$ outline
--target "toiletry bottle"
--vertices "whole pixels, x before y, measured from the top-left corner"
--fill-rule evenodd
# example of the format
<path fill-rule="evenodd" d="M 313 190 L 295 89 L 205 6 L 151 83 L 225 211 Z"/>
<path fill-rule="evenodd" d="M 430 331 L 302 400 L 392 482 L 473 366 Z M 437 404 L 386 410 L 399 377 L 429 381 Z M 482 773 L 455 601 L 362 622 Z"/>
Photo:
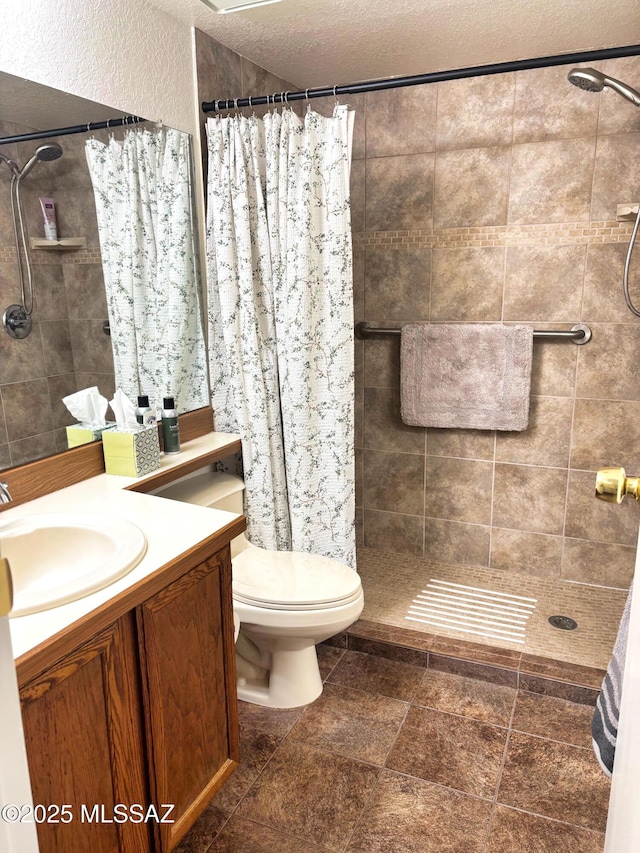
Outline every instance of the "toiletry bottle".
<path fill-rule="evenodd" d="M 180 442 L 178 416 L 173 397 L 165 397 L 163 400 L 163 406 L 161 414 L 163 443 L 164 453 L 169 454 L 180 452 Z"/>
<path fill-rule="evenodd" d="M 138 396 L 138 406 L 136 410 L 136 420 L 140 425 L 145 425 L 145 414 L 147 417 L 147 424 L 148 422 L 148 415 L 151 411 L 149 404 L 149 399 L 147 395 Z"/>
<path fill-rule="evenodd" d="M 40 197 L 40 202 L 44 220 L 44 234 L 46 240 L 57 241 L 57 227 L 54 202 L 52 198 L 46 198 Z"/>

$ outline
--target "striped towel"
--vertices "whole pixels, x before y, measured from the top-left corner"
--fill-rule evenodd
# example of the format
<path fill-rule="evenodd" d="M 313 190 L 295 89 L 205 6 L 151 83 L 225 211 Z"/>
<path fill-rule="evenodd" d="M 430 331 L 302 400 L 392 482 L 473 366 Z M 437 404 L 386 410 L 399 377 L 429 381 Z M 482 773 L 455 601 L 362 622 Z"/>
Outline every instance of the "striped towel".
<path fill-rule="evenodd" d="M 631 587 L 623 612 L 613 652 L 596 705 L 592 723 L 592 735 L 594 751 L 602 769 L 610 777 L 612 773 L 617 739 L 620 703 L 627 645 L 632 588 Z"/>

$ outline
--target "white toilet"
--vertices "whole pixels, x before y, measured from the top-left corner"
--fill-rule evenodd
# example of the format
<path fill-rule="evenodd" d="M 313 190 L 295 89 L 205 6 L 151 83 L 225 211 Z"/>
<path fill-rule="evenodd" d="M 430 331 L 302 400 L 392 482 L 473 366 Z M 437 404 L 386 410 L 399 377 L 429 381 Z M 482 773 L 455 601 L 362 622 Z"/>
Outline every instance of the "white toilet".
<path fill-rule="evenodd" d="M 238 698 L 255 704 L 278 708 L 293 708 L 310 703 L 322 693 L 322 686 L 315 645 L 344 630 L 360 617 L 365 603 L 359 573 L 333 559 L 301 552 L 271 551 L 254 546 L 242 535 L 231 541 L 234 612 L 240 622 L 240 632 L 236 642 Z M 242 514 L 244 484 L 241 478 L 231 474 L 209 471 L 189 476 L 155 492 L 159 496 Z"/>

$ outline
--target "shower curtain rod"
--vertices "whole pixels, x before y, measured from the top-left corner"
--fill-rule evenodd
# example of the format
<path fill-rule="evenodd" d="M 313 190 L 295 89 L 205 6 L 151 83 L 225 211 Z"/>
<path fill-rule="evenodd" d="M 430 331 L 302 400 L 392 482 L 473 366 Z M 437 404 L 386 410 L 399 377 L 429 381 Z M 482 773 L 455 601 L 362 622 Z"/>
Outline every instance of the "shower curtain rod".
<path fill-rule="evenodd" d="M 581 63 L 640 54 L 640 44 L 528 59 L 434 72 L 410 76 L 380 79 L 330 87 L 316 88 L 295 92 L 282 92 L 271 95 L 254 96 L 202 102 L 202 111 L 206 113 L 248 107 L 286 103 L 293 101 L 347 94 L 356 94 L 444 81 L 559 65 Z"/>
<path fill-rule="evenodd" d="M 109 129 L 122 126 L 135 124 L 147 121 L 146 119 L 138 116 L 130 115 L 119 118 L 96 122 L 90 122 L 86 124 L 46 130 L 37 131 L 13 136 L 0 138 L 0 145 L 4 144 L 35 140 L 67 135 L 89 132 L 102 129 Z"/>

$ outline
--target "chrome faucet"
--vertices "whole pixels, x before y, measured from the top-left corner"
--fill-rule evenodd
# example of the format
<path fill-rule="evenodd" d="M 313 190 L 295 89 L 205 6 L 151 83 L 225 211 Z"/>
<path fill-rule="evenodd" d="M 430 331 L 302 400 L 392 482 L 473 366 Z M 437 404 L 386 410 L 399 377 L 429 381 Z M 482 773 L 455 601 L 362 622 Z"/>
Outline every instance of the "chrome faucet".
<path fill-rule="evenodd" d="M 12 501 L 12 497 L 9 490 L 8 484 L 4 482 L 0 482 L 0 504 L 6 504 Z"/>

